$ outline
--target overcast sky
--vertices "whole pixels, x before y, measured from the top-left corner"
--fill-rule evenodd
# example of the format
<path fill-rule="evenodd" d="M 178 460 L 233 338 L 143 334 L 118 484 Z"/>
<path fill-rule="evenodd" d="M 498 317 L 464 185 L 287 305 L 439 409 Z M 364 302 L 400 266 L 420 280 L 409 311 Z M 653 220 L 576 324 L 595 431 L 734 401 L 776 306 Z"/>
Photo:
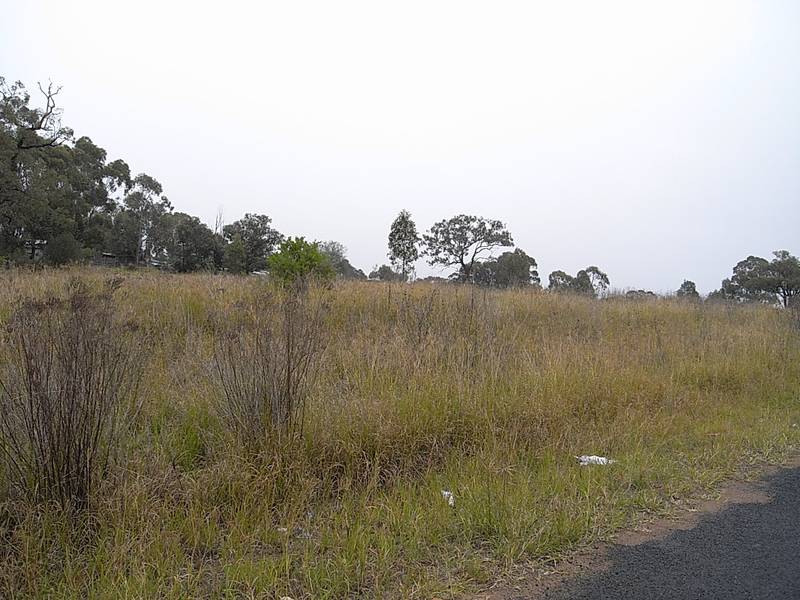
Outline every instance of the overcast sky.
<path fill-rule="evenodd" d="M 268 214 L 282 233 L 343 242 L 354 265 L 365 270 L 386 261 L 388 225 L 402 208 L 410 211 L 420 229 L 461 212 L 505 221 L 518 246 L 537 259 L 543 279 L 555 268 L 571 272 L 595 263 L 609 274 L 613 287 L 675 290 L 684 278 L 694 279 L 703 293 L 714 289 L 741 257 L 784 249 L 800 253 L 800 1 L 533 2 L 289 1 L 280 2 L 78 1 L 7 0 L 0 21 L 0 75 L 32 85 L 49 79 L 63 86 L 64 122 L 131 166 L 160 180 L 176 210 L 195 214 L 212 226 L 219 208 L 230 223 L 248 212 Z M 418 273 L 434 273 L 420 260 Z"/>

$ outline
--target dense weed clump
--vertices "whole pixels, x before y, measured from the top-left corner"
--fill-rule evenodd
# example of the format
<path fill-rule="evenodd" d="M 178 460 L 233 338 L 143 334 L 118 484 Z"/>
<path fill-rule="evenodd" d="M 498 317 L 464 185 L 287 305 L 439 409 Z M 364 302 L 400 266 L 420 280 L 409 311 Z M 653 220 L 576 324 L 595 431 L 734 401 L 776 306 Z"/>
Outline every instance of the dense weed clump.
<path fill-rule="evenodd" d="M 99 448 L 120 447 L 120 460 L 92 472 L 114 483 L 86 487 L 91 509 L 81 518 L 67 517 L 34 501 L 33 486 L 6 466 L 0 478 L 15 496 L 0 506 L 0 596 L 110 596 L 122 590 L 130 597 L 451 597 L 482 584 L 517 561 L 551 557 L 626 524 L 639 511 L 664 511 L 679 499 L 714 485 L 742 463 L 777 458 L 800 443 L 800 336 L 788 312 L 762 307 L 732 307 L 666 300 L 590 299 L 525 290 L 498 292 L 460 286 L 354 283 L 294 292 L 251 278 L 135 272 L 113 296 L 102 290 L 102 271 L 78 271 L 97 314 L 83 336 L 105 350 L 93 366 L 125 361 L 104 404 L 118 411 Z M 0 290 L 0 306 L 24 306 L 26 297 L 42 308 L 71 275 L 53 271 L 21 277 L 11 270 Z M 59 328 L 25 328 L 26 335 L 71 339 L 74 316 L 67 295 L 57 305 Z M 26 381 L 26 371 L 8 371 L 19 343 L 10 332 L 4 343 L 5 382 Z M 611 467 L 580 468 L 574 455 L 605 454 L 618 460 Z M 21 312 L 0 313 L 4 328 L 18 332 Z M 148 367 L 137 389 L 135 375 L 145 357 Z M 79 397 L 73 392 L 54 396 L 55 405 Z M 129 429 L 132 403 L 137 397 L 142 405 Z M 442 489 L 453 492 L 454 506 L 442 500 Z"/>

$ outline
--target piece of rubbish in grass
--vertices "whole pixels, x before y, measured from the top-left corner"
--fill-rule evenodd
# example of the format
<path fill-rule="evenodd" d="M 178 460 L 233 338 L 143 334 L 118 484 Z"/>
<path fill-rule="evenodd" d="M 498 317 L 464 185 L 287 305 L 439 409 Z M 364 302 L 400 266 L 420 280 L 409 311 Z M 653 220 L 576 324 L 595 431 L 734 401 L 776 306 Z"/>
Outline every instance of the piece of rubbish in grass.
<path fill-rule="evenodd" d="M 608 465 L 617 462 L 613 459 L 605 457 L 593 455 L 582 455 L 574 457 L 580 462 L 580 466 L 601 465 Z"/>
<path fill-rule="evenodd" d="M 455 505 L 455 500 L 453 495 L 452 492 L 445 490 L 441 490 L 441 494 L 443 498 L 447 501 L 448 505 L 452 507 Z"/>
<path fill-rule="evenodd" d="M 285 535 L 290 535 L 295 538 L 302 539 L 313 539 L 313 534 L 309 531 L 300 526 L 296 527 L 290 532 L 288 528 L 284 527 L 276 527 L 276 531 L 280 534 Z"/>

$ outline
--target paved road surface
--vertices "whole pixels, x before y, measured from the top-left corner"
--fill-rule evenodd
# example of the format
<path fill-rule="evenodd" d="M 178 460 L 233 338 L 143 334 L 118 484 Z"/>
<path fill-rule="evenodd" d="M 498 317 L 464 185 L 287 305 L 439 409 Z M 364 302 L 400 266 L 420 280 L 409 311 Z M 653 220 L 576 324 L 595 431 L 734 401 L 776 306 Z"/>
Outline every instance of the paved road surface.
<path fill-rule="evenodd" d="M 609 550 L 607 568 L 566 582 L 556 589 L 510 595 L 506 598 L 546 598 L 552 600 L 682 599 L 725 600 L 767 600 L 800 599 L 800 467 L 780 469 L 755 486 L 766 495 L 761 502 L 748 502 L 728 505 L 719 511 L 703 515 L 692 529 L 673 531 L 664 537 L 636 545 L 612 545 Z"/>

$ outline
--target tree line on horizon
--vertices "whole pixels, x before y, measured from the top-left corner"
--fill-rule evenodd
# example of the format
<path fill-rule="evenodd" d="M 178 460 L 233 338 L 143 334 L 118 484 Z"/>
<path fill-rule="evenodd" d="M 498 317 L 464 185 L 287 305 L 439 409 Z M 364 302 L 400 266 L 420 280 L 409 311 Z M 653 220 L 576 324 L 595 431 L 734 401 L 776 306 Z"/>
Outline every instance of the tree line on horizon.
<path fill-rule="evenodd" d="M 109 161 L 105 150 L 85 136 L 76 138 L 73 131 L 61 124 L 61 110 L 55 102 L 60 88 L 38 85 L 44 99 L 44 108 L 30 107 L 31 96 L 21 82 L 9 83 L 0 76 L 0 261 L 9 264 L 43 263 L 55 266 L 105 258 L 117 264 L 137 266 L 148 265 L 183 273 L 204 270 L 246 274 L 267 271 L 287 279 L 309 271 L 325 277 L 406 281 L 413 279 L 415 261 L 425 257 L 430 265 L 454 269 L 448 278 L 426 278 L 500 288 L 525 286 L 542 287 L 536 260 L 514 244 L 506 225 L 498 220 L 462 214 L 437 222 L 421 237 L 410 214 L 403 209 L 391 225 L 388 238 L 389 264 L 378 265 L 367 275 L 349 263 L 345 248 L 339 241 L 309 242 L 300 237 L 286 237 L 274 228 L 270 216 L 250 213 L 225 226 L 219 218 L 213 230 L 195 216 L 174 210 L 159 181 L 145 173 L 133 174 L 128 164 L 120 159 Z M 772 261 L 751 255 L 734 266 L 732 276 L 723 280 L 720 288 L 709 295 L 708 300 L 779 303 L 785 306 L 795 305 L 800 294 L 800 261 L 786 250 L 775 252 Z M 592 264 L 572 275 L 558 269 L 548 276 L 548 290 L 595 296 L 605 295 L 611 286 L 608 275 Z M 700 299 L 694 283 L 687 279 L 674 294 L 679 298 Z M 655 293 L 645 290 L 629 290 L 625 295 L 636 298 L 652 297 Z M 492 256 L 497 249 L 507 249 L 498 256 Z"/>

